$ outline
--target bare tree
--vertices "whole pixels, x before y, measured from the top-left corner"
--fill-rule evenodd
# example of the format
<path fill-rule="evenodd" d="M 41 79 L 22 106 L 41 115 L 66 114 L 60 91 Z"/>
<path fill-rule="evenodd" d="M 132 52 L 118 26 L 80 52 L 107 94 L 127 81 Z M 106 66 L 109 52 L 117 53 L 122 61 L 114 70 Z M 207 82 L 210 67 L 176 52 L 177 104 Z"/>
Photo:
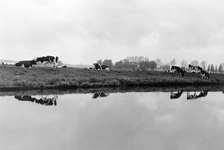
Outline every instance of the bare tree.
<path fill-rule="evenodd" d="M 160 69 L 161 69 L 162 65 L 162 62 L 158 57 L 155 61 L 157 65 L 157 68 Z"/>
<path fill-rule="evenodd" d="M 209 71 L 214 72 L 215 70 L 214 65 L 212 63 L 211 66 L 211 70 Z"/>
<path fill-rule="evenodd" d="M 198 60 L 193 60 L 189 63 L 192 65 L 198 66 Z"/>
<path fill-rule="evenodd" d="M 171 67 L 173 65 L 176 65 L 176 60 L 174 59 L 172 59 L 170 63 Z"/>
<path fill-rule="evenodd" d="M 98 64 L 102 64 L 103 63 L 101 59 L 99 60 L 97 60 L 97 62 Z"/>
<path fill-rule="evenodd" d="M 221 64 L 220 63 L 218 70 L 219 72 L 223 72 L 223 68 L 224 66 Z"/>
<path fill-rule="evenodd" d="M 200 64 L 203 69 L 205 70 L 207 62 L 206 61 L 202 61 Z"/>
<path fill-rule="evenodd" d="M 187 68 L 188 64 L 187 66 L 187 61 L 186 60 L 182 60 L 181 63 L 181 67 Z"/>

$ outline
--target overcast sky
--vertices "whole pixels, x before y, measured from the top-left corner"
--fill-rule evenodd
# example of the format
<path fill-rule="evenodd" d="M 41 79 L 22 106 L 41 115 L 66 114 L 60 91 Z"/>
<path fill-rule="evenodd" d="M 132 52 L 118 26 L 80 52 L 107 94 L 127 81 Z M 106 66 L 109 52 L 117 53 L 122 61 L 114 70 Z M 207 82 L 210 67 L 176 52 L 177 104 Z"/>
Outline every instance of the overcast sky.
<path fill-rule="evenodd" d="M 114 63 L 129 56 L 144 56 L 149 58 L 149 60 L 161 59 L 163 63 L 168 62 L 175 58 L 178 65 L 183 60 L 191 61 L 196 59 L 200 62 L 203 60 L 217 65 L 224 61 L 224 1 L 220 0 L 123 0 L 1 0 L 1 40 L 0 59 L 21 60 L 25 60 L 47 55 L 59 56 L 60 60 L 65 63 L 80 64 L 91 64 L 97 60 L 102 59 L 112 59 Z"/>

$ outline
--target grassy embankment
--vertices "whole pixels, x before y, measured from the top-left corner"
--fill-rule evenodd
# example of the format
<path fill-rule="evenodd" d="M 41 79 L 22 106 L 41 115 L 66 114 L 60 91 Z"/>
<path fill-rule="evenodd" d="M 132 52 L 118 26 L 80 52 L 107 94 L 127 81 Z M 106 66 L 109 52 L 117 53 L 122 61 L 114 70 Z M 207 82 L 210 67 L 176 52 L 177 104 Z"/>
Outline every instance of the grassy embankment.
<path fill-rule="evenodd" d="M 169 73 L 157 71 L 142 71 L 140 72 L 128 70 L 113 70 L 109 71 L 101 70 L 93 70 L 73 68 L 61 68 L 57 69 L 49 68 L 34 67 L 28 69 L 19 67 L 11 66 L 0 66 L 0 89 L 34 89 L 57 88 L 67 88 L 90 87 L 110 87 L 133 86 L 171 86 L 194 85 L 205 85 L 224 84 L 224 74 L 210 74 L 210 79 L 201 79 L 200 74 L 186 73 L 184 77 L 182 77 Z"/>

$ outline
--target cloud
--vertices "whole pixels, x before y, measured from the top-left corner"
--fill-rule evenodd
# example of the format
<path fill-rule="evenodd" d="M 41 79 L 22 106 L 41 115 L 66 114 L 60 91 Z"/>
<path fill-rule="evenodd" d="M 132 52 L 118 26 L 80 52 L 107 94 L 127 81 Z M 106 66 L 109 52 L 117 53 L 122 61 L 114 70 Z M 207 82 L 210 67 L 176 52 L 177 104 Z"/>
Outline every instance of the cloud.
<path fill-rule="evenodd" d="M 66 61 L 73 63 L 89 63 L 101 58 L 102 59 L 109 55 L 111 59 L 119 60 L 129 56 L 142 55 L 147 56 L 151 59 L 160 58 L 166 61 L 173 58 L 168 53 L 174 53 L 182 59 L 185 59 L 181 55 L 176 53 L 181 51 L 188 54 L 192 49 L 209 54 L 208 48 L 219 47 L 219 53 L 224 47 L 223 41 L 224 23 L 222 18 L 223 10 L 221 6 L 222 2 L 218 0 L 216 3 L 209 1 L 175 1 L 169 0 L 160 2 L 153 0 L 148 1 L 144 0 L 138 1 L 104 1 L 100 0 L 92 1 L 84 1 L 80 0 L 74 1 L 66 0 L 62 2 L 58 0 L 53 1 L 31 1 L 23 0 L 19 1 L 11 0 L 4 0 L 2 3 L 1 36 L 2 57 L 12 57 L 17 56 L 17 60 L 24 57 L 17 55 L 19 51 L 27 57 L 33 57 L 36 55 L 45 55 L 45 53 L 59 55 Z M 7 54 L 10 50 L 11 54 Z"/>

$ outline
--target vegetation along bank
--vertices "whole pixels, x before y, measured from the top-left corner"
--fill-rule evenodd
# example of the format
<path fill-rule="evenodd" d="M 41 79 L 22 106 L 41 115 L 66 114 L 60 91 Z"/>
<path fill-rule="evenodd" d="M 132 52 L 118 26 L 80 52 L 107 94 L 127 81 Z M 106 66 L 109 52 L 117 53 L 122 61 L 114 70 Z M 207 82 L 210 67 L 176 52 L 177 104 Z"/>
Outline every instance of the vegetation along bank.
<path fill-rule="evenodd" d="M 46 67 L 40 67 L 26 68 L 18 67 L 11 65 L 7 65 L 3 66 L 0 66 L 0 89 L 37 89 L 58 88 L 62 88 L 95 87 L 103 87 L 138 86 L 168 86 L 201 85 L 205 85 L 224 84 L 224 74 L 210 73 L 210 79 L 202 79 L 200 73 L 185 73 L 184 77 L 169 72 L 161 71 L 149 71 L 151 70 L 143 71 L 125 70 L 125 69 L 105 71 L 107 70 L 100 70 L 80 68 L 57 68 L 57 69 Z"/>

